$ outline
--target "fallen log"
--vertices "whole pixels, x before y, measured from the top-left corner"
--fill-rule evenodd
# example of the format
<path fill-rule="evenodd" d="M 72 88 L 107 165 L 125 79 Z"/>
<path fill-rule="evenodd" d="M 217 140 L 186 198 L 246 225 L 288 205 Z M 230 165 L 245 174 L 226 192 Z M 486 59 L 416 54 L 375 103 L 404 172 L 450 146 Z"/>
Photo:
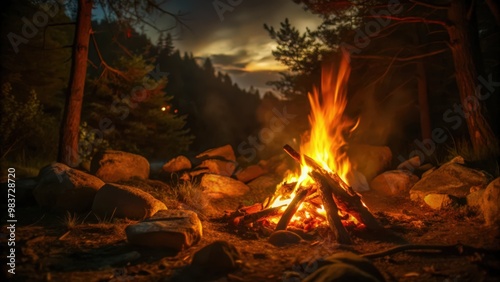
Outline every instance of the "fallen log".
<path fill-rule="evenodd" d="M 300 205 L 306 197 L 310 192 L 310 189 L 306 188 L 303 188 L 298 190 L 294 198 L 287 207 L 285 211 L 282 215 L 275 229 L 276 231 L 281 230 L 285 230 L 293 216 L 296 212 Z"/>

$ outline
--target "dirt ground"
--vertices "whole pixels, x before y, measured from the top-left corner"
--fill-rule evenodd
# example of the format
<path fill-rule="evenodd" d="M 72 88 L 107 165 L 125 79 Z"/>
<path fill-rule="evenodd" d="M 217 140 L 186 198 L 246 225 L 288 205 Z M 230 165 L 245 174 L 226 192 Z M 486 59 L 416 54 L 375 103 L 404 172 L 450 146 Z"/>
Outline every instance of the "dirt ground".
<path fill-rule="evenodd" d="M 361 254 L 377 252 L 403 244 L 419 244 L 442 245 L 464 244 L 481 250 L 460 254 L 455 252 L 417 251 L 401 252 L 373 259 L 374 264 L 381 270 L 388 281 L 500 281 L 500 257 L 496 256 L 500 248 L 500 237 L 498 229 L 485 227 L 479 216 L 473 211 L 465 209 L 445 211 L 435 211 L 405 199 L 383 197 L 372 192 L 364 193 L 364 201 L 387 230 L 385 234 L 373 234 L 364 230 L 350 232 L 355 244 L 349 246 L 336 244 L 327 230 L 320 230 L 299 244 L 282 247 L 276 247 L 267 242 L 267 236 L 257 233 L 238 231 L 216 217 L 203 219 L 203 239 L 192 248 L 177 253 L 165 250 L 149 249 L 131 246 L 127 242 L 124 229 L 130 222 L 123 220 L 111 222 L 94 222 L 89 218 L 82 224 L 69 225 L 63 214 L 44 213 L 35 206 L 19 209 L 18 214 L 19 221 L 16 230 L 16 247 L 17 253 L 16 274 L 8 277 L 14 281 L 173 281 L 172 277 L 182 278 L 183 269 L 189 264 L 193 254 L 202 247 L 216 240 L 225 240 L 235 245 L 242 255 L 239 269 L 222 277 L 203 277 L 209 281 L 300 281 L 298 277 L 303 277 L 314 270 L 314 264 L 306 264 L 340 251 L 350 251 Z M 7 238 L 4 232 L 1 239 L 4 246 Z M 3 273 L 6 273 L 6 262 L 2 261 Z M 496 255 L 487 253 L 488 250 L 496 251 Z"/>

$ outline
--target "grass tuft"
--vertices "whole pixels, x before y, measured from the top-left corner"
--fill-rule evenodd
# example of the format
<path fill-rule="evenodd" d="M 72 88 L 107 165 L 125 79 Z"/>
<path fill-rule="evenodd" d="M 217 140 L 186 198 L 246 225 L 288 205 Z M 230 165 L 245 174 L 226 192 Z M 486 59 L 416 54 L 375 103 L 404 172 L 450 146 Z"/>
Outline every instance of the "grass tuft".
<path fill-rule="evenodd" d="M 82 222 L 76 213 L 70 213 L 68 210 L 62 220 L 62 224 L 66 227 L 67 230 L 71 230 L 82 223 Z"/>
<path fill-rule="evenodd" d="M 202 213 L 209 207 L 209 203 L 205 196 L 203 195 L 201 187 L 197 183 L 189 181 L 182 181 L 175 187 L 171 191 L 172 197 L 181 202 L 185 204 Z"/>

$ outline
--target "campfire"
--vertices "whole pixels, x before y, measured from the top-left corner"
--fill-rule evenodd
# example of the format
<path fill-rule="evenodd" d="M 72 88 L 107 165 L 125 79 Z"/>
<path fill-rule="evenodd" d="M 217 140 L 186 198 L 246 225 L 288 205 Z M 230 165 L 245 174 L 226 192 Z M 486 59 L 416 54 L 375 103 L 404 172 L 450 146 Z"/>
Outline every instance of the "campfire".
<path fill-rule="evenodd" d="M 358 123 L 344 116 L 344 111 L 347 104 L 346 93 L 346 87 L 350 72 L 350 67 L 346 58 L 342 58 L 337 71 L 334 64 L 325 64 L 322 69 L 321 90 L 315 89 L 309 96 L 311 111 L 309 118 L 311 129 L 303 138 L 300 148 L 300 153 L 296 151 L 289 145 L 284 145 L 284 150 L 295 160 L 300 164 L 300 172 L 288 174 L 282 184 L 278 185 L 275 195 L 263 206 L 259 205 L 240 209 L 240 215 L 236 218 L 235 223 L 242 224 L 261 222 L 274 226 L 274 230 L 284 230 L 290 225 L 307 231 L 322 225 L 328 225 L 339 243 L 348 244 L 352 242 L 345 226 L 363 227 L 372 230 L 382 229 L 379 224 L 362 201 L 360 196 L 349 184 L 353 177 L 353 169 L 346 152 L 347 144 L 345 137 L 355 129 Z"/>

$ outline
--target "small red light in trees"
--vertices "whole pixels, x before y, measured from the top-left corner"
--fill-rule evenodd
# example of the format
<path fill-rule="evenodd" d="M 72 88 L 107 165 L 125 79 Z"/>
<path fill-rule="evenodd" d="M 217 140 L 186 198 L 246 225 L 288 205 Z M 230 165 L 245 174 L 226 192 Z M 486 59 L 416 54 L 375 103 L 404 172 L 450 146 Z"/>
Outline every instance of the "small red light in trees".
<path fill-rule="evenodd" d="M 127 32 L 127 38 L 130 38 L 132 36 L 131 31 L 130 27 L 129 29 L 128 27 L 126 34 Z"/>
<path fill-rule="evenodd" d="M 176 110 L 175 108 L 174 113 L 177 114 L 178 112 L 177 108 Z"/>

